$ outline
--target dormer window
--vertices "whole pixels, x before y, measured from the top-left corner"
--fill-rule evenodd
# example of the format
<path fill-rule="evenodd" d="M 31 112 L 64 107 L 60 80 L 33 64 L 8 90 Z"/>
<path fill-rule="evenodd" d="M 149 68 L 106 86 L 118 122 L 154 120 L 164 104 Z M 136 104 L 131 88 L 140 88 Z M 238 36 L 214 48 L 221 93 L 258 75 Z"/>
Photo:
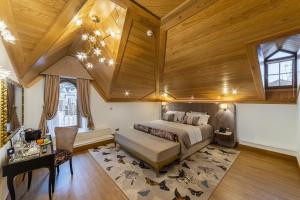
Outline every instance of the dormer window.
<path fill-rule="evenodd" d="M 297 76 L 296 63 L 297 55 L 296 53 L 280 49 L 276 51 L 270 55 L 265 59 L 265 84 L 266 88 L 287 88 L 296 87 L 297 83 Z"/>

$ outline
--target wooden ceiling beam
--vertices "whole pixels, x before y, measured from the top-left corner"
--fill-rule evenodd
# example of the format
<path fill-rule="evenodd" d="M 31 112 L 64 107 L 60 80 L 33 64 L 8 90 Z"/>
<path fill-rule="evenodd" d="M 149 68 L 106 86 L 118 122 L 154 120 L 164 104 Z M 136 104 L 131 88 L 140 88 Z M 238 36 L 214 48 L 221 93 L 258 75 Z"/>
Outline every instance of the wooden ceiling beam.
<path fill-rule="evenodd" d="M 246 50 L 248 57 L 249 62 L 250 64 L 250 68 L 254 83 L 258 96 L 258 97 L 263 99 L 264 101 L 266 98 L 266 96 L 264 87 L 262 81 L 262 76 L 259 62 L 258 57 L 257 46 L 255 45 L 248 45 L 247 47 L 246 45 Z"/>
<path fill-rule="evenodd" d="M 127 10 L 127 11 L 124 24 L 123 27 L 124 27 L 123 29 L 121 38 L 118 50 L 116 61 L 115 68 L 110 86 L 109 94 L 111 95 L 113 89 L 117 80 L 117 79 L 120 69 L 124 55 L 126 48 L 132 25 L 133 21 L 132 15 L 131 14 L 129 10 Z"/>
<path fill-rule="evenodd" d="M 25 72 L 26 73 L 22 74 L 22 79 L 28 73 L 32 74 L 33 79 L 35 74 L 37 77 L 39 73 L 44 70 L 48 66 L 42 66 L 34 67 L 34 66 L 42 56 L 48 52 L 55 43 L 63 34 L 70 23 L 72 23 L 72 20 L 76 14 L 78 14 L 83 7 L 83 5 L 86 5 L 94 2 L 94 0 L 87 0 L 89 1 L 81 0 L 70 0 L 59 15 L 54 23 L 49 30 L 40 41 L 36 46 L 30 55 L 28 59 L 26 59 L 25 68 Z M 28 82 L 24 84 L 26 84 L 31 81 L 31 78 L 27 78 L 26 82 Z"/>
<path fill-rule="evenodd" d="M 190 17 L 196 14 L 217 2 L 219 0 L 187 0 L 181 4 L 168 14 L 165 16 L 161 18 L 161 24 L 163 29 L 168 30 L 180 23 L 184 21 Z"/>
<path fill-rule="evenodd" d="M 25 59 L 24 58 L 24 53 L 22 47 L 21 41 L 19 39 L 17 31 L 14 17 L 10 1 L 8 0 L 0 0 L 0 19 L 4 21 L 8 27 L 10 31 L 16 38 L 15 44 L 11 44 L 6 42 L 3 40 L 3 42 L 11 62 L 14 68 L 16 75 L 20 82 L 20 77 L 22 70 L 21 70 L 24 64 Z"/>
<path fill-rule="evenodd" d="M 160 27 L 159 35 L 157 54 L 158 62 L 155 70 L 156 76 L 156 97 L 159 98 L 161 90 L 162 90 L 161 86 L 163 82 L 163 76 L 165 61 L 166 46 L 167 38 L 167 31 L 161 28 Z"/>
<path fill-rule="evenodd" d="M 155 22 L 159 22 L 160 20 L 160 18 L 151 12 L 147 9 L 142 6 L 133 0 L 110 0 L 113 2 L 122 7 L 126 9 L 129 9 L 133 11 L 132 14 L 135 14 L 140 15 L 144 17 L 149 19 L 150 21 Z"/>

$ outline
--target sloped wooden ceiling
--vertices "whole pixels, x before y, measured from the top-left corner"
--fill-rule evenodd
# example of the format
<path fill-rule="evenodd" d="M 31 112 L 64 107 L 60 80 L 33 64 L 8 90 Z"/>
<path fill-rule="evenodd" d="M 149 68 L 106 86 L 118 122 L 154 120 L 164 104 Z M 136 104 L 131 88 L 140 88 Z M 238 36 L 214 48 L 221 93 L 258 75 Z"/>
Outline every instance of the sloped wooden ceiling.
<path fill-rule="evenodd" d="M 120 40 L 113 40 L 109 42 L 107 51 L 104 53 L 115 60 L 115 66 L 100 64 L 95 60 L 91 62 L 96 66 L 88 71 L 93 80 L 93 85 L 106 101 L 159 100 L 184 101 L 227 101 L 250 102 L 280 102 L 281 100 L 269 96 L 263 88 L 257 54 L 257 47 L 262 43 L 270 42 L 279 38 L 300 33 L 300 5 L 298 0 L 249 0 L 245 1 L 227 0 L 155 0 L 151 1 L 135 0 L 46 0 L 0 0 L 0 19 L 4 20 L 17 39 L 16 45 L 6 44 L 6 48 L 16 69 L 17 75 L 23 85 L 28 85 L 50 66 L 66 56 L 73 56 L 85 46 L 80 39 L 80 30 L 74 24 L 73 16 L 88 17 L 93 13 L 101 14 L 102 20 L 99 28 L 104 30 L 113 25 L 112 20 L 116 14 L 109 4 L 119 7 L 121 11 L 121 22 L 116 25 L 122 32 Z M 153 36 L 147 36 L 147 30 L 153 31 Z M 237 89 L 237 95 L 232 94 L 232 89 Z M 228 94 L 224 95 L 224 88 L 228 89 Z M 130 92 L 129 96 L 124 95 L 125 91 Z M 296 102 L 294 98 L 287 102 Z M 88 24 L 87 29 L 91 28 Z"/>
<path fill-rule="evenodd" d="M 163 79 L 161 87 L 166 89 L 168 93 L 177 99 L 193 99 L 249 101 L 264 101 L 269 102 L 261 82 L 256 49 L 258 44 L 263 41 L 272 40 L 283 35 L 298 32 L 300 31 L 300 13 L 296 11 L 300 8 L 300 3 L 296 0 L 263 1 L 257 0 L 242 1 L 230 0 L 202 0 L 187 7 L 182 12 L 172 16 L 172 18 L 164 19 L 162 27 L 165 31 L 167 35 L 166 44 L 165 63 L 162 75 Z M 238 95 L 230 94 L 232 89 L 238 89 Z M 224 88 L 228 88 L 229 94 L 225 96 L 223 93 Z"/>
<path fill-rule="evenodd" d="M 184 2 L 186 0 L 135 0 L 135 2 L 136 2 L 151 12 L 157 16 L 161 18 L 167 15 L 168 14 L 178 6 Z"/>

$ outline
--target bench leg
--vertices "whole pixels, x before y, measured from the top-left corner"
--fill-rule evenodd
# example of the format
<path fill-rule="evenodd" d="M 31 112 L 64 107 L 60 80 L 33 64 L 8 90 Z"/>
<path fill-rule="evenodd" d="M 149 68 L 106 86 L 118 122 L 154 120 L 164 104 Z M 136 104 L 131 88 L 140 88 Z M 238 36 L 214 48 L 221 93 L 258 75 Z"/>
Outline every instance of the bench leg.
<path fill-rule="evenodd" d="M 154 169 L 156 176 L 157 179 L 160 175 L 160 169 L 155 167 Z"/>

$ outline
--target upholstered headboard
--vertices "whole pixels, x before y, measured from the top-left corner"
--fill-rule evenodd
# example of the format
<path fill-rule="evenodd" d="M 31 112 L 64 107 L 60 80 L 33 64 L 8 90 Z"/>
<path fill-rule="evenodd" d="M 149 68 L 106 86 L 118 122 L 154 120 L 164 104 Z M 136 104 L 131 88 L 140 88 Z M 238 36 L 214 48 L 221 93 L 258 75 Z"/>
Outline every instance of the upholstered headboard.
<path fill-rule="evenodd" d="M 225 104 L 227 105 L 227 109 L 225 110 L 219 106 L 221 105 L 217 103 L 167 103 L 166 105 L 162 105 L 162 114 L 167 111 L 170 110 L 183 111 L 187 112 L 191 111 L 202 112 L 206 112 L 209 116 L 210 114 L 209 124 L 213 126 L 214 130 L 216 130 L 220 128 L 221 127 L 229 128 L 230 130 L 234 132 L 235 137 L 235 141 L 237 141 L 236 124 L 236 109 L 235 104 Z"/>

